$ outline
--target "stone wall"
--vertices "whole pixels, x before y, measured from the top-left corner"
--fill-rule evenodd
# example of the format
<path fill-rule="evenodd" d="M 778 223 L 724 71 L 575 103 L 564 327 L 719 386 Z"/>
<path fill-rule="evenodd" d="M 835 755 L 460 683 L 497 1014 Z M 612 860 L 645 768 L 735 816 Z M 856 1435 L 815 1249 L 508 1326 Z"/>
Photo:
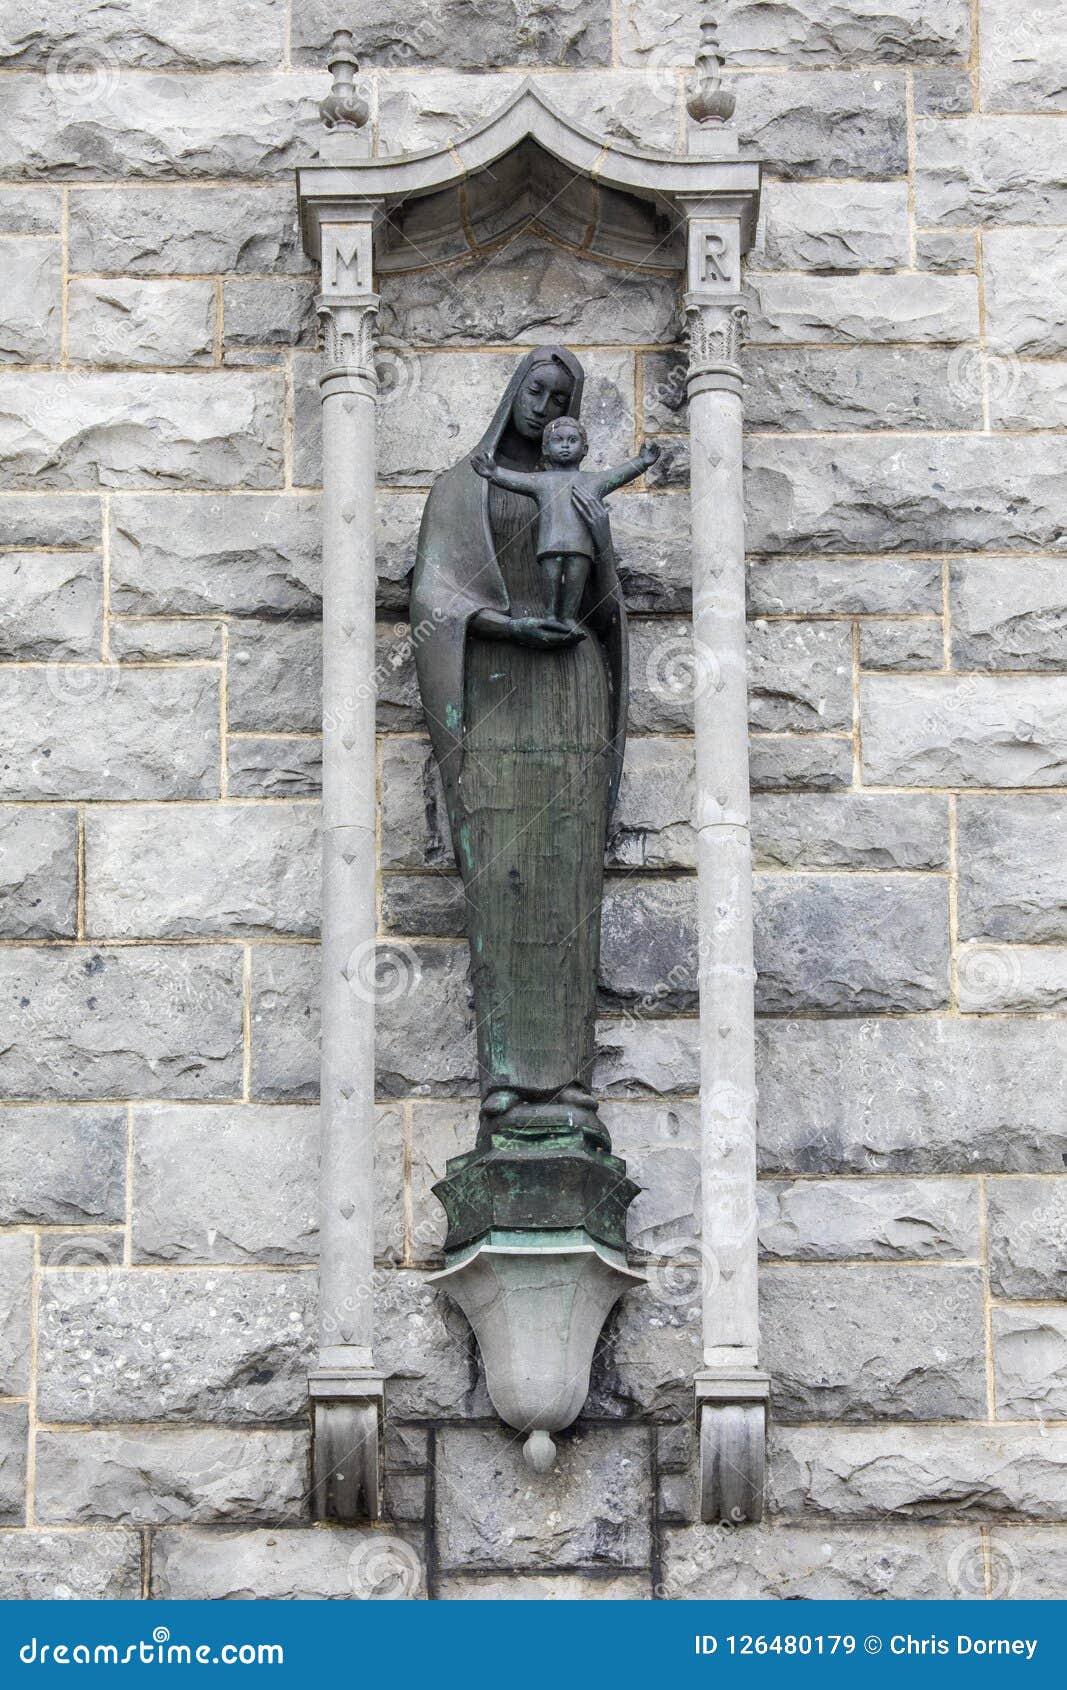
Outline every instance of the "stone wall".
<path fill-rule="evenodd" d="M 1067 267 L 1062 14 L 984 0 L 735 2 L 721 25 L 742 132 L 769 160 L 748 353 L 752 765 L 757 859 L 764 1341 L 775 1409 L 767 1524 L 735 1530 L 694 1525 L 689 1377 L 699 1354 L 699 1240 L 685 460 L 676 277 L 662 267 L 615 272 L 537 234 L 384 289 L 380 479 L 381 920 L 388 970 L 380 1016 L 377 1317 L 389 1391 L 387 1520 L 377 1532 L 309 1527 L 305 1382 L 314 1326 L 319 559 L 313 279 L 299 249 L 291 169 L 315 147 L 329 30 L 351 22 L 368 70 L 375 146 L 392 152 L 441 142 L 493 108 L 531 71 L 558 105 L 592 127 L 654 146 L 678 146 L 698 8 L 655 0 L 384 0 L 374 8 L 259 0 L 213 9 L 55 0 L 47 12 L 9 0 L 0 16 L 0 548 L 4 753 L 0 766 L 0 1257 L 0 1564 L 7 1595 L 316 1596 L 1037 1596 L 1061 1593 L 1067 1544 L 1067 1138 L 1062 1103 L 1067 1033 L 1067 597 L 1063 290 Z M 651 1280 L 608 1328 L 587 1411 L 548 1480 L 534 1479 L 491 1414 L 465 1323 L 425 1285 L 442 1240 L 430 1185 L 472 1133 L 475 1076 L 457 893 L 403 622 L 414 535 L 427 483 L 479 433 L 519 348 L 562 339 L 584 359 L 595 456 L 655 434 L 666 448 L 646 488 L 613 501 L 634 641 L 632 729 L 605 910 L 600 1083 L 616 1143 L 643 1185 L 632 1233 Z"/>

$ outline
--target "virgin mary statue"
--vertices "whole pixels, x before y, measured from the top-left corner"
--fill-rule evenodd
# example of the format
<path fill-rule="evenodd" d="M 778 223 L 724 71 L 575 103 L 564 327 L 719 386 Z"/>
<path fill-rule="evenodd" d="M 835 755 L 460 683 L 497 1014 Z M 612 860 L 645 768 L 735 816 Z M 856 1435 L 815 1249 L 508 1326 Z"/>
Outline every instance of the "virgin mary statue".
<path fill-rule="evenodd" d="M 590 1090 L 605 837 L 622 764 L 626 700 L 626 622 L 605 506 L 580 491 L 572 495 L 593 536 L 596 556 L 575 631 L 552 618 L 547 579 L 537 564 L 535 502 L 483 480 L 471 466 L 475 453 L 490 451 L 501 466 L 527 471 L 539 468 L 542 430 L 553 418 L 580 414 L 583 367 L 562 347 L 542 347 L 522 358 L 477 446 L 437 480 L 425 505 L 413 582 L 412 615 L 420 690 L 443 783 L 454 848 L 465 886 L 482 1098 L 479 1144 L 483 1149 L 507 1135 L 579 1128 L 590 1145 L 608 1146 Z"/>

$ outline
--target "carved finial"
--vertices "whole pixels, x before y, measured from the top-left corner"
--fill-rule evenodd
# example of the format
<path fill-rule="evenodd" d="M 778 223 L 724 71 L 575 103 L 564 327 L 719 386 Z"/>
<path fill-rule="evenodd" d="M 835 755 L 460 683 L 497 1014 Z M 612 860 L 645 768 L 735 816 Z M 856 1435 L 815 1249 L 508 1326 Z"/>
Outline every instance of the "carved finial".
<path fill-rule="evenodd" d="M 736 102 L 734 94 L 723 89 L 721 83 L 722 60 L 720 55 L 716 21 L 709 15 L 701 20 L 701 43 L 696 55 L 697 71 L 687 98 L 687 109 L 696 124 L 721 123 L 728 121 L 733 114 Z"/>
<path fill-rule="evenodd" d="M 332 91 L 321 101 L 319 109 L 322 122 L 329 131 L 343 125 L 358 129 L 367 123 L 370 108 L 354 87 L 354 76 L 359 67 L 351 31 L 342 28 L 335 32 L 330 45 L 328 66 L 333 78 Z"/>

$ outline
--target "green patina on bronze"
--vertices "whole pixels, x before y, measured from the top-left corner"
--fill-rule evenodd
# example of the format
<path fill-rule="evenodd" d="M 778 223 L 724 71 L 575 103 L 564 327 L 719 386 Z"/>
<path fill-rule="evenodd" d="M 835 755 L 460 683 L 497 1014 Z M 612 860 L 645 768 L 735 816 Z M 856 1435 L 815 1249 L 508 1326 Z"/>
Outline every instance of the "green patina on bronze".
<path fill-rule="evenodd" d="M 545 572 L 537 563 L 535 503 L 526 496 L 488 483 L 472 468 L 472 457 L 488 450 L 505 468 L 536 470 L 544 425 L 560 415 L 579 415 L 583 381 L 581 365 L 562 348 L 545 347 L 521 360 L 479 445 L 436 482 L 423 515 L 412 594 L 411 625 L 427 631 L 415 646 L 419 680 L 466 892 L 482 1098 L 477 1148 L 449 1163 L 446 1178 L 435 1188 L 449 1216 L 449 1252 L 491 1233 L 582 1229 L 600 1242 L 623 1248 L 626 1206 L 637 1191 L 611 1147 L 591 1091 L 605 837 L 621 771 L 626 703 L 626 622 L 605 507 L 591 499 L 587 511 L 595 556 L 580 608 L 580 634 L 553 619 Z"/>

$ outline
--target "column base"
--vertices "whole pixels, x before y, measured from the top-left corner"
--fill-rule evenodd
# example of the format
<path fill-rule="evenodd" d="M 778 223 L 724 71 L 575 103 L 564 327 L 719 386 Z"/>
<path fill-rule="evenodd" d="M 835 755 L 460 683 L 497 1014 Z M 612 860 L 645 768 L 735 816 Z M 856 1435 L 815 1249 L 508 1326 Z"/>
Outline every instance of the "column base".
<path fill-rule="evenodd" d="M 344 1524 L 381 1518 L 381 1446 L 384 1428 L 384 1382 L 381 1376 L 351 1371 L 322 1369 L 309 1377 L 309 1392 L 312 1415 L 312 1514 L 316 1520 Z"/>
<path fill-rule="evenodd" d="M 769 1395 L 769 1376 L 756 1370 L 712 1370 L 697 1376 L 695 1383 L 700 1447 L 700 1496 L 701 1518 L 704 1523 L 759 1523 L 763 1514 Z"/>

